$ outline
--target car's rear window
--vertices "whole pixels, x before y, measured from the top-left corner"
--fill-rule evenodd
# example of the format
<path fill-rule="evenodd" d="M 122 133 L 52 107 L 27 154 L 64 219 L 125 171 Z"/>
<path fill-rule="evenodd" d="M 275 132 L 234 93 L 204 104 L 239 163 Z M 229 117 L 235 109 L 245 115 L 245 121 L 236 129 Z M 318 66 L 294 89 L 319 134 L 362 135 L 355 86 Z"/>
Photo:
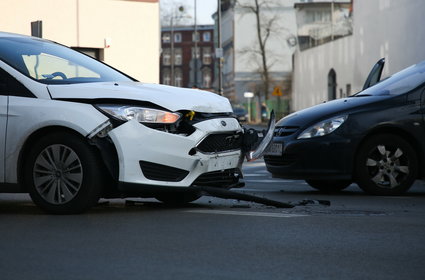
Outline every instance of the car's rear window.
<path fill-rule="evenodd" d="M 375 85 L 357 94 L 356 96 L 375 95 L 397 95 L 405 93 L 417 88 L 421 86 L 425 83 L 425 60 L 423 62 L 416 64 L 405 69 L 395 74 L 388 78 L 381 81 Z"/>
<path fill-rule="evenodd" d="M 22 73 L 42 83 L 49 84 L 67 84 L 93 82 L 112 82 L 131 81 L 132 79 L 124 74 L 90 57 L 59 44 L 35 38 L 4 37 L 0 39 L 0 59 Z"/>

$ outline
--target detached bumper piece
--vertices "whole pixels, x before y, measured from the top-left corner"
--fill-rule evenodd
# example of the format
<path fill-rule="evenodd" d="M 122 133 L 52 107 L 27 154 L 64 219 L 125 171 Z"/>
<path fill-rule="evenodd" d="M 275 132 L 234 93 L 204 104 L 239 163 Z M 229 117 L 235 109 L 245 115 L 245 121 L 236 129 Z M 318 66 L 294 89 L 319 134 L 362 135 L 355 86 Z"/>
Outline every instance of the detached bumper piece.
<path fill-rule="evenodd" d="M 243 193 L 235 192 L 224 189 L 217 188 L 204 186 L 200 186 L 199 189 L 205 193 L 211 196 L 227 199 L 235 199 L 244 201 L 248 201 L 258 203 L 265 205 L 272 206 L 279 208 L 292 208 L 296 205 L 289 204 L 291 203 L 286 203 L 268 199 L 247 194 Z"/>

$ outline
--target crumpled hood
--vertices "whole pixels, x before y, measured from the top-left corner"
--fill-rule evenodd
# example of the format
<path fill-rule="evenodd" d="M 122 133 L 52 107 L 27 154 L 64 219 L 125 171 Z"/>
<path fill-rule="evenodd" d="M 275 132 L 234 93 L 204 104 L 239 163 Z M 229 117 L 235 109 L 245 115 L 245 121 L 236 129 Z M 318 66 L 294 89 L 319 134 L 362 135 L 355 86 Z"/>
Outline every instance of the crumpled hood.
<path fill-rule="evenodd" d="M 104 99 L 133 100 L 150 102 L 172 111 L 185 110 L 192 110 L 197 112 L 212 113 L 232 112 L 232 108 L 228 99 L 213 93 L 196 89 L 181 88 L 155 84 L 148 84 L 136 82 L 121 82 L 117 83 L 109 82 L 103 82 L 101 83 L 86 83 L 63 85 L 48 85 L 48 89 L 53 99 L 65 99 L 69 100 L 74 99 L 89 99 L 87 100 Z"/>

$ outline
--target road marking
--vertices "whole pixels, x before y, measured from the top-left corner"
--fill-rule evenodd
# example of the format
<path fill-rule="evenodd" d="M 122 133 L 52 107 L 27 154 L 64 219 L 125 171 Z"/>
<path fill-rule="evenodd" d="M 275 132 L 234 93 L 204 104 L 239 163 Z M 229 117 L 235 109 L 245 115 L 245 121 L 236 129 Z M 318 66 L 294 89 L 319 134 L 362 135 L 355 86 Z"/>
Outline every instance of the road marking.
<path fill-rule="evenodd" d="M 188 210 L 184 212 L 203 214 L 209 214 L 230 215 L 246 216 L 265 217 L 271 217 L 284 218 L 301 217 L 310 216 L 308 215 L 295 214 L 281 213 L 259 212 L 238 211 L 236 211 L 214 210 Z"/>
<path fill-rule="evenodd" d="M 239 192 L 243 192 L 241 193 L 246 192 L 279 192 L 279 191 L 275 189 L 271 189 L 259 188 L 258 189 L 254 188 L 247 188 L 245 187 L 241 189 L 232 189 L 232 191 Z"/>
<path fill-rule="evenodd" d="M 242 176 L 247 177 L 260 177 L 265 175 L 257 174 L 245 174 Z"/>

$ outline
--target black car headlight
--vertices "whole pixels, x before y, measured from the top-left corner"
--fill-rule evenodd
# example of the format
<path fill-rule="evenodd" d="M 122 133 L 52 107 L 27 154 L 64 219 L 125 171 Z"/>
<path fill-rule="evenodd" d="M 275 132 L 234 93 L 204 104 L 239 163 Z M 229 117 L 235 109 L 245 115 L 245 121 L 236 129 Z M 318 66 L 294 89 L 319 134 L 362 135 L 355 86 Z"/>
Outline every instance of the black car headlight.
<path fill-rule="evenodd" d="M 306 139 L 316 137 L 324 136 L 329 134 L 333 132 L 338 128 L 345 122 L 348 117 L 347 115 L 343 116 L 340 116 L 331 118 L 317 123 L 304 130 L 297 138 L 298 139 Z"/>
<path fill-rule="evenodd" d="M 181 118 L 181 114 L 178 113 L 144 107 L 136 106 L 113 104 L 99 104 L 95 106 L 103 112 L 108 115 L 116 119 L 123 121 L 128 121 L 134 119 L 141 123 L 152 124 L 174 124 Z"/>

